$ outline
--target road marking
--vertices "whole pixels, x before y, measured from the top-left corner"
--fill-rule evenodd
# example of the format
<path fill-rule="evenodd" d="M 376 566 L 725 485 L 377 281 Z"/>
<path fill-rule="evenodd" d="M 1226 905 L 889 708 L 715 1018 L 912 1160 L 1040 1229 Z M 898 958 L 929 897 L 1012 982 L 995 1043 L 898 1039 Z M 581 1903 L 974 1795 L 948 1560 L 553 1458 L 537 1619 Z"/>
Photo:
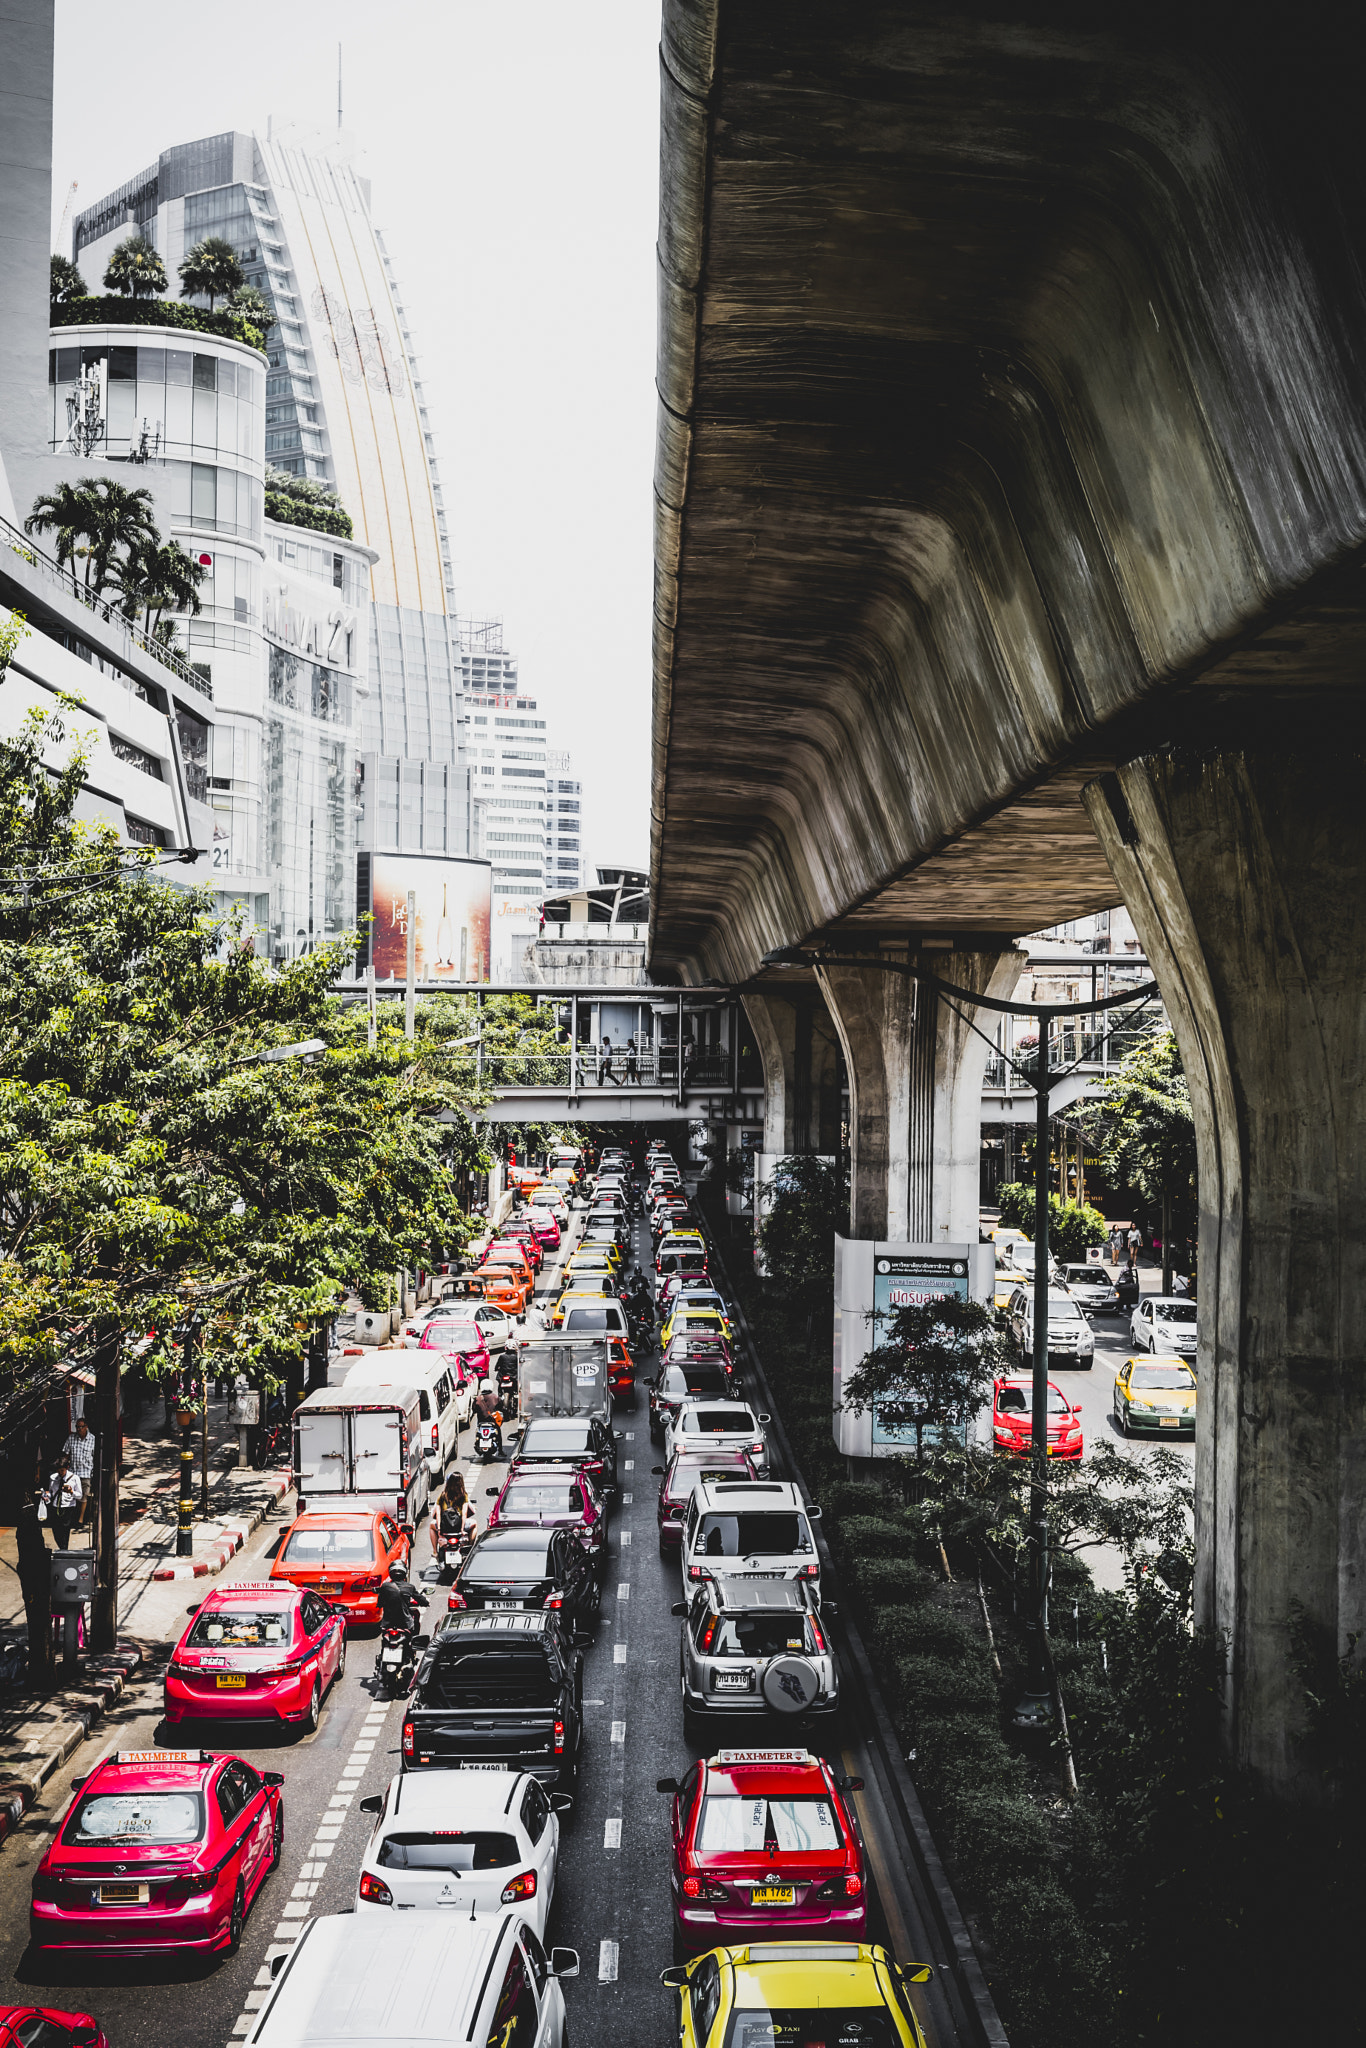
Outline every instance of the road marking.
<path fill-rule="evenodd" d="M 632 1542 L 632 1532 L 627 1530 L 620 1532 L 620 1544 L 624 1547 L 630 1546 Z"/>
<path fill-rule="evenodd" d="M 616 1597 L 619 1602 L 629 1601 L 630 1595 L 630 1581 L 621 1581 L 616 1588 Z"/>
<path fill-rule="evenodd" d="M 632 1504 L 633 1496 L 632 1492 L 624 1492 L 621 1497 L 623 1506 Z"/>
<path fill-rule="evenodd" d="M 603 1849 L 619 1849 L 621 1845 L 621 1836 L 622 1822 L 620 1816 L 605 1820 Z"/>
<path fill-rule="evenodd" d="M 626 1471 L 633 1471 L 634 1467 L 634 1461 L 630 1459 L 624 1460 L 623 1469 Z"/>
<path fill-rule="evenodd" d="M 614 1983 L 618 1981 L 619 1958 L 619 1945 L 615 1940 L 603 1939 L 600 1943 L 598 1978 L 599 1983 Z"/>
<path fill-rule="evenodd" d="M 628 1431 L 624 1433 L 624 1440 L 628 1442 L 634 1442 L 634 1431 Z"/>
<path fill-rule="evenodd" d="M 627 1647 L 625 1643 L 618 1642 L 614 1646 L 614 1664 L 623 1665 L 627 1662 Z"/>
<path fill-rule="evenodd" d="M 614 1720 L 611 1725 L 610 1742 L 624 1744 L 626 1725 L 625 1720 Z"/>

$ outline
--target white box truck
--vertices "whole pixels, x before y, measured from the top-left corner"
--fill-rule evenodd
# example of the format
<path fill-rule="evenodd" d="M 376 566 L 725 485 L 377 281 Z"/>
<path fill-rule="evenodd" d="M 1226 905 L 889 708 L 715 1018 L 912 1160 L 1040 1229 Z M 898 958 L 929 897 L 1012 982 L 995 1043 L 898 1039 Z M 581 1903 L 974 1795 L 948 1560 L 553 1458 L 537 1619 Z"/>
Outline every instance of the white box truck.
<path fill-rule="evenodd" d="M 319 1389 L 293 1413 L 294 1484 L 297 1490 L 297 1511 L 374 1506 L 393 1514 L 402 1527 L 413 1529 L 428 1501 L 429 1481 L 423 1442 L 420 1393 L 414 1386 L 396 1383 Z"/>

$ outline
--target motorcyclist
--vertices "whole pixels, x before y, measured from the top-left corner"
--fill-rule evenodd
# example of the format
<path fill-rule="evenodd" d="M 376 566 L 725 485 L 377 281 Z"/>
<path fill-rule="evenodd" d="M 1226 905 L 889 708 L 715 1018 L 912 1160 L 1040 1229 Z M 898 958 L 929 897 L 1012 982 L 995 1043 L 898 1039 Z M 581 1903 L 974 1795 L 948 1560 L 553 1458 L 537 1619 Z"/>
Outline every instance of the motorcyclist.
<path fill-rule="evenodd" d="M 427 1605 L 427 1597 L 410 1583 L 406 1565 L 397 1559 L 389 1568 L 388 1577 L 380 1586 L 378 1597 L 381 1629 L 400 1629 L 410 1635 L 418 1634 L 420 1626 L 419 1610 Z"/>
<path fill-rule="evenodd" d="M 501 1457 L 503 1443 L 501 1427 L 502 1417 L 497 1395 L 493 1388 L 485 1385 L 476 1400 L 473 1417 L 476 1433 L 483 1422 L 492 1423 L 495 1433 L 495 1455 Z"/>
<path fill-rule="evenodd" d="M 434 1556 L 439 1556 L 441 1541 L 468 1534 L 471 1538 L 477 1534 L 477 1516 L 468 1492 L 464 1475 L 457 1470 L 447 1476 L 442 1492 L 434 1506 L 429 1519 L 429 1533 Z"/>

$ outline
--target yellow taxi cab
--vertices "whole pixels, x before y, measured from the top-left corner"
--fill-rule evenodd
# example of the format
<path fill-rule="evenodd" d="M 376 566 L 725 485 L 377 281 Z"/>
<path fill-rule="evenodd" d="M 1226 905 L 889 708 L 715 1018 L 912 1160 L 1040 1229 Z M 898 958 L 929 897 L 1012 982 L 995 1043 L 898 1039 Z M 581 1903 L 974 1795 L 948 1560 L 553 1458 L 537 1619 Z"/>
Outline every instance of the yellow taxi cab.
<path fill-rule="evenodd" d="M 565 1267 L 566 1282 L 573 1275 L 580 1273 L 602 1272 L 614 1276 L 620 1260 L 615 1255 L 615 1247 L 610 1248 L 605 1245 L 598 1245 L 586 1249 L 581 1248 L 572 1254 Z"/>
<path fill-rule="evenodd" d="M 661 1348 L 666 1349 L 674 1336 L 719 1334 L 729 1342 L 733 1342 L 733 1330 L 729 1318 L 718 1310 L 694 1305 L 685 1299 L 671 1308 L 661 1335 Z"/>
<path fill-rule="evenodd" d="M 800 2048 L 810 2043 L 858 2043 L 860 2048 L 926 2048 L 925 2036 L 911 2006 L 909 1986 L 930 1980 L 931 1966 L 895 1963 L 881 1945 L 779 1941 L 713 1949 L 689 1963 L 662 1971 L 661 1982 L 677 1991 L 682 2006 L 680 2048 Z"/>
<path fill-rule="evenodd" d="M 1127 1358 L 1116 1377 L 1113 1399 L 1113 1415 L 1122 1435 L 1128 1437 L 1140 1431 L 1160 1435 L 1195 1437 L 1198 1380 L 1191 1362 L 1176 1355 L 1144 1354 Z"/>
<path fill-rule="evenodd" d="M 609 1263 L 614 1267 L 620 1264 L 622 1254 L 614 1236 L 595 1237 L 590 1227 L 581 1240 L 576 1252 L 571 1255 L 571 1259 L 582 1256 L 605 1255 Z"/>
<path fill-rule="evenodd" d="M 1004 1309 L 1009 1306 L 1012 1294 L 1017 1287 L 1033 1285 L 1033 1273 L 1007 1265 L 998 1265 L 994 1277 L 993 1303 L 996 1308 Z"/>
<path fill-rule="evenodd" d="M 556 1303 L 551 1316 L 551 1326 L 557 1328 L 563 1325 L 567 1310 L 573 1306 L 598 1304 L 605 1299 L 616 1299 L 615 1295 L 606 1285 L 593 1286 L 591 1276 L 583 1276 L 583 1282 L 565 1290 Z"/>

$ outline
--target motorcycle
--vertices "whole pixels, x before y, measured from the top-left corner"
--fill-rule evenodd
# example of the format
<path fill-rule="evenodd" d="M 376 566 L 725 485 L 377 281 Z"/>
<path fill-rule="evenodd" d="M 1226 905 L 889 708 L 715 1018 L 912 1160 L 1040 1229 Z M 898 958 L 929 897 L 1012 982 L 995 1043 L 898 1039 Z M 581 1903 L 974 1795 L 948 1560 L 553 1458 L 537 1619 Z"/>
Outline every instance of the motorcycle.
<path fill-rule="evenodd" d="M 501 1460 L 503 1454 L 502 1417 L 500 1413 L 492 1418 L 482 1415 L 477 1418 L 473 1454 L 476 1459 L 485 1463 Z"/>
<path fill-rule="evenodd" d="M 417 1656 L 429 1639 L 413 1629 L 385 1627 L 381 1632 L 375 1668 L 381 1691 L 391 1698 L 406 1690 L 415 1669 Z M 418 1595 L 420 1605 L 427 1606 L 426 1595 Z"/>
<path fill-rule="evenodd" d="M 443 1532 L 438 1536 L 437 1559 L 441 1583 L 448 1584 L 453 1581 L 463 1560 L 473 1543 L 474 1533 L 471 1528 L 456 1532 Z"/>
<path fill-rule="evenodd" d="M 505 1358 L 499 1362 L 496 1392 L 500 1410 L 509 1413 L 515 1405 L 518 1380 L 518 1370 L 515 1361 Z"/>

